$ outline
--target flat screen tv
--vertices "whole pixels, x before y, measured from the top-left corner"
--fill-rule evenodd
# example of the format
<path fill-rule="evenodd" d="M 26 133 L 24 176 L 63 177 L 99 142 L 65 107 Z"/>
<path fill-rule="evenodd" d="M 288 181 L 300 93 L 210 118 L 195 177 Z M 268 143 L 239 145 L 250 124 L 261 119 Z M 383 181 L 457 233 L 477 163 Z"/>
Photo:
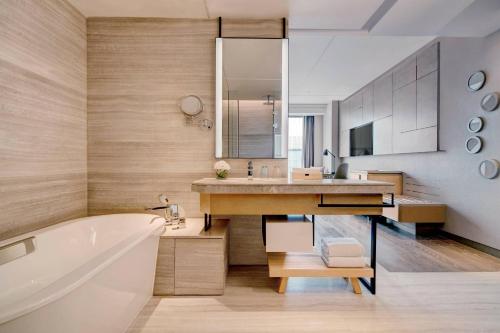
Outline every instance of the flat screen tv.
<path fill-rule="evenodd" d="M 373 155 L 373 125 L 374 124 L 371 123 L 355 128 L 350 129 L 350 156 Z"/>

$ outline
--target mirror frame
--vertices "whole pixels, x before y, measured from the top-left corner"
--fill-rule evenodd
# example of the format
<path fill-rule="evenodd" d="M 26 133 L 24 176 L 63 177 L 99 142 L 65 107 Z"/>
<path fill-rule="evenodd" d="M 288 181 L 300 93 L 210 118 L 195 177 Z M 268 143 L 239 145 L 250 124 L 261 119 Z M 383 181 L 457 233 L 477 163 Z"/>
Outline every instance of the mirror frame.
<path fill-rule="evenodd" d="M 216 47 L 216 60 L 215 117 L 215 158 L 223 158 L 222 153 L 223 141 L 222 133 L 223 101 L 223 39 L 274 39 L 282 41 L 282 59 L 281 66 L 282 78 L 281 101 L 282 105 L 281 128 L 283 133 L 287 134 L 282 136 L 281 145 L 281 150 L 282 154 L 278 157 L 274 156 L 274 146 L 273 149 L 273 155 L 272 159 L 284 159 L 288 158 L 288 119 L 289 97 L 289 68 L 288 64 L 289 60 L 289 43 L 288 38 L 266 38 L 226 37 L 219 37 L 215 39 Z"/>
<path fill-rule="evenodd" d="M 497 177 L 499 175 L 500 171 L 500 164 L 497 160 L 493 159 L 488 159 L 490 160 L 485 160 L 481 161 L 478 167 L 479 172 L 481 176 L 487 179 L 493 179 Z M 483 165 L 487 163 L 490 163 L 495 168 L 493 174 L 489 175 L 489 176 L 483 173 Z"/>
<path fill-rule="evenodd" d="M 482 148 L 483 144 L 481 137 L 477 136 L 472 136 L 467 139 L 465 143 L 465 148 L 468 153 L 472 154 L 476 154 L 480 152 Z M 469 149 L 468 147 L 468 143 L 472 141 L 476 141 L 478 143 L 473 147 L 475 148 Z"/>
<path fill-rule="evenodd" d="M 481 90 L 484 86 L 486 82 L 486 74 L 484 71 L 480 70 L 475 72 L 470 75 L 467 81 L 467 86 L 469 90 L 473 92 Z M 473 77 L 477 75 L 481 75 L 483 79 L 481 85 L 476 89 L 471 88 L 471 84 L 470 82 Z"/>
<path fill-rule="evenodd" d="M 182 96 L 178 101 L 178 105 L 179 109 L 185 116 L 190 117 L 195 117 L 201 114 L 204 110 L 204 104 L 202 100 L 199 96 L 193 94 L 189 94 L 189 95 Z M 198 101 L 200 105 L 200 107 L 196 113 L 192 114 L 185 111 L 182 107 L 183 101 L 191 98 L 192 98 Z"/>
<path fill-rule="evenodd" d="M 500 103 L 500 99 L 499 94 L 495 92 L 490 92 L 492 93 L 489 93 L 484 96 L 483 97 L 480 102 L 481 109 L 487 112 L 491 112 L 495 111 L 498 107 Z M 486 108 L 483 103 L 483 101 L 487 99 L 489 97 L 490 97 L 494 98 L 495 104 L 494 106 L 490 108 Z"/>
<path fill-rule="evenodd" d="M 484 122 L 482 118 L 478 116 L 470 118 L 467 124 L 467 128 L 470 133 L 477 133 L 481 131 L 482 130 L 484 126 Z M 476 120 L 479 121 L 480 125 L 479 128 L 475 129 L 472 129 L 471 126 L 472 122 Z"/>

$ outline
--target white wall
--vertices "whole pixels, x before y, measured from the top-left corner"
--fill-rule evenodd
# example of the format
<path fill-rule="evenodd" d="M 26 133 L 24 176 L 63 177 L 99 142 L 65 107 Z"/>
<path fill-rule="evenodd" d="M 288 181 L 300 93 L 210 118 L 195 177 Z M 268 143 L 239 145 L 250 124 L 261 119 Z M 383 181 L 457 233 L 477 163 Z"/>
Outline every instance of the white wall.
<path fill-rule="evenodd" d="M 324 115 L 315 115 L 314 118 L 314 166 L 319 167 L 323 166 L 323 155 L 322 155 L 324 147 L 323 135 L 324 129 Z"/>
<path fill-rule="evenodd" d="M 327 106 L 326 112 L 324 118 L 324 124 L 323 141 L 324 149 L 329 149 L 336 157 L 335 162 L 335 166 L 338 166 L 339 162 L 338 155 L 339 157 L 339 134 L 338 129 L 339 131 L 338 117 L 339 105 L 338 101 L 331 101 Z M 332 159 L 331 154 L 327 156 L 323 156 L 323 165 L 328 171 L 332 172 Z"/>
<path fill-rule="evenodd" d="M 345 158 L 351 169 L 387 169 L 403 171 L 436 195 L 436 199 L 448 205 L 448 217 L 444 229 L 449 232 L 495 248 L 500 249 L 500 178 L 489 180 L 482 178 L 478 173 L 477 169 L 480 161 L 487 158 L 494 158 L 500 161 L 500 110 L 489 113 L 483 112 L 479 106 L 480 100 L 487 92 L 495 91 L 500 93 L 500 31 L 485 38 L 442 38 L 441 44 L 440 121 L 440 152 Z M 478 134 L 486 141 L 483 149 L 478 155 L 471 155 L 465 152 L 464 143 L 469 134 L 466 129 L 467 120 L 474 115 L 479 115 L 485 119 L 485 128 Z M 466 83 L 469 74 L 477 70 L 484 70 L 488 76 L 485 87 L 478 92 L 472 93 L 467 90 Z"/>

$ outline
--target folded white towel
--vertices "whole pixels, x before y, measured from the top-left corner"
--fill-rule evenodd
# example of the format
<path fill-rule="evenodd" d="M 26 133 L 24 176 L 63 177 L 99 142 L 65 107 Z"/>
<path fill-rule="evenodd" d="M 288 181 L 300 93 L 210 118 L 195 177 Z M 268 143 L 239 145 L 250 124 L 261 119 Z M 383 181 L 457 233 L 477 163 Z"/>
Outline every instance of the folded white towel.
<path fill-rule="evenodd" d="M 349 268 L 364 267 L 366 266 L 365 259 L 362 257 L 330 257 L 328 258 L 324 256 L 322 256 L 322 258 L 325 263 L 328 267 L 342 267 Z"/>
<path fill-rule="evenodd" d="M 364 248 L 360 242 L 356 238 L 340 237 L 328 237 L 322 239 L 322 243 L 321 250 L 323 256 L 328 257 L 360 257 L 364 255 Z"/>

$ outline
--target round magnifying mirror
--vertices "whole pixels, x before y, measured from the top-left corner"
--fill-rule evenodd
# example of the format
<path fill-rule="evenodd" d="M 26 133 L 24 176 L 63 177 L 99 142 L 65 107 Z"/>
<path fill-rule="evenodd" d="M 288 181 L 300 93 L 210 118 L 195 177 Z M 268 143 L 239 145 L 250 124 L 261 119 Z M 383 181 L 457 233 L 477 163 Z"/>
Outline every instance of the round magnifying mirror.
<path fill-rule="evenodd" d="M 481 150 L 482 146 L 482 142 L 481 138 L 477 136 L 474 136 L 467 139 L 465 144 L 465 148 L 468 153 L 475 154 L 477 153 Z"/>
<path fill-rule="evenodd" d="M 481 108 L 485 111 L 489 112 L 493 111 L 498 108 L 499 102 L 499 95 L 496 93 L 490 93 L 486 95 L 481 99 Z"/>
<path fill-rule="evenodd" d="M 203 103 L 201 99 L 197 96 L 193 95 L 188 95 L 183 97 L 182 97 L 179 102 L 179 107 L 182 112 L 188 116 L 193 117 L 199 114 L 203 111 Z"/>
<path fill-rule="evenodd" d="M 486 80 L 486 76 L 484 72 L 482 71 L 477 71 L 469 76 L 468 82 L 468 86 L 469 90 L 473 91 L 477 91 L 481 89 L 484 85 Z"/>
<path fill-rule="evenodd" d="M 490 179 L 496 178 L 499 174 L 500 164 L 497 160 L 492 159 L 490 160 L 484 160 L 480 163 L 479 167 L 479 171 L 481 175 L 485 178 Z"/>
<path fill-rule="evenodd" d="M 482 130 L 484 123 L 482 118 L 480 117 L 472 117 L 468 122 L 467 127 L 469 132 L 474 133 L 480 132 Z"/>

